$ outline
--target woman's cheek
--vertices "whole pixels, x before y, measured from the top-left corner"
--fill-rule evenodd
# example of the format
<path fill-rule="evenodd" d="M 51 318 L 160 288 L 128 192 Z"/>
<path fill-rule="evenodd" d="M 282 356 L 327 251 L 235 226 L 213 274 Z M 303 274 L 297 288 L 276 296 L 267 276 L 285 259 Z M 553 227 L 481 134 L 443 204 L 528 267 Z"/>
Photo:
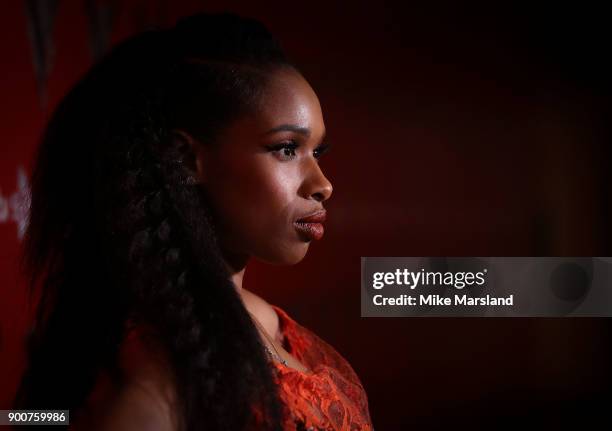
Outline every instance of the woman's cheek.
<path fill-rule="evenodd" d="M 270 183 L 270 187 L 276 190 L 278 194 L 281 194 L 292 197 L 296 194 L 300 181 L 301 176 L 296 163 L 292 162 L 288 162 L 283 166 L 279 167 L 275 170 L 270 172 L 271 176 Z"/>

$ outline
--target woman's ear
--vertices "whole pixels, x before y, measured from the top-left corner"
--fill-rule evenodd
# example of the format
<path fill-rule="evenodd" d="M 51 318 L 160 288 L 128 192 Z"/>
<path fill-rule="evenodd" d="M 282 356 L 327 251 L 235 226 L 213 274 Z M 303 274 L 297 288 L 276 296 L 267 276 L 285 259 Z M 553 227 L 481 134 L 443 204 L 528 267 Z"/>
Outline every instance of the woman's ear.
<path fill-rule="evenodd" d="M 190 184 L 204 184 L 206 176 L 203 159 L 204 155 L 203 146 L 199 141 L 186 131 L 179 129 L 174 129 L 171 131 L 172 137 L 172 142 L 178 152 L 182 164 L 188 176 L 187 182 Z"/>

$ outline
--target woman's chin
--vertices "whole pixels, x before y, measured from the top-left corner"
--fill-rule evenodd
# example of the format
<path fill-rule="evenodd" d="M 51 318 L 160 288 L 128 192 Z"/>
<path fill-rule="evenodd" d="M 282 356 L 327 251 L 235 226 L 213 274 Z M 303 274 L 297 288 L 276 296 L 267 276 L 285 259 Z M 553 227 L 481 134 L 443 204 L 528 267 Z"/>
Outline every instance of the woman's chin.
<path fill-rule="evenodd" d="M 291 246 L 271 255 L 255 257 L 257 259 L 267 264 L 276 265 L 294 265 L 302 261 L 307 254 L 310 243 L 308 242 L 302 242 L 297 245 Z"/>

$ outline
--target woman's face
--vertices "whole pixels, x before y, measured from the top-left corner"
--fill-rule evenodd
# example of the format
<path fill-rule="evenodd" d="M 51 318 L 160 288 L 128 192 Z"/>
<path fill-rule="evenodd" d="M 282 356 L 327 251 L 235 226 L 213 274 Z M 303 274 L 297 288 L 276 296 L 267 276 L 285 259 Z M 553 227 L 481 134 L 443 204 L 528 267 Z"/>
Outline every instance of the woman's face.
<path fill-rule="evenodd" d="M 197 154 L 197 162 L 200 179 L 212 204 L 222 249 L 230 259 L 247 259 L 251 256 L 270 264 L 294 264 L 303 259 L 313 238 L 296 227 L 295 221 L 323 208 L 323 203 L 332 195 L 332 184 L 324 175 L 318 160 L 323 149 L 321 145 L 325 134 L 325 127 L 319 101 L 312 88 L 298 72 L 282 69 L 274 73 L 264 92 L 263 100 L 256 112 L 235 121 L 222 132 L 214 146 L 201 146 Z"/>

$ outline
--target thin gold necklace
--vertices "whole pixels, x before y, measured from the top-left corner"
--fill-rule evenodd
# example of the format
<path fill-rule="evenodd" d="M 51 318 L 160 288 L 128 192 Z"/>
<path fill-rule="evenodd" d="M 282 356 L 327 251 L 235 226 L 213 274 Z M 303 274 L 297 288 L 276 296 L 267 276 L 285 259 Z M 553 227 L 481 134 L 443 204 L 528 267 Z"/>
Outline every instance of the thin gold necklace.
<path fill-rule="evenodd" d="M 254 322 L 259 328 L 262 332 L 264 336 L 270 343 L 274 349 L 274 353 L 270 350 L 268 346 L 264 344 L 264 347 L 266 351 L 271 357 L 276 359 L 282 363 L 283 365 L 288 366 L 288 362 L 280 356 L 269 336 L 268 336 L 266 331 L 259 322 L 257 318 L 251 313 L 247 311 L 252 317 Z"/>

